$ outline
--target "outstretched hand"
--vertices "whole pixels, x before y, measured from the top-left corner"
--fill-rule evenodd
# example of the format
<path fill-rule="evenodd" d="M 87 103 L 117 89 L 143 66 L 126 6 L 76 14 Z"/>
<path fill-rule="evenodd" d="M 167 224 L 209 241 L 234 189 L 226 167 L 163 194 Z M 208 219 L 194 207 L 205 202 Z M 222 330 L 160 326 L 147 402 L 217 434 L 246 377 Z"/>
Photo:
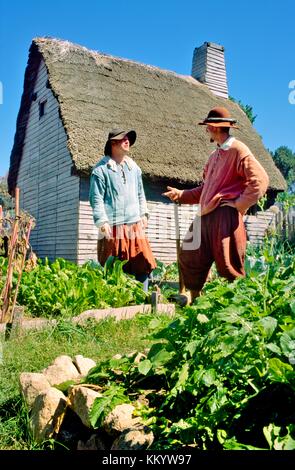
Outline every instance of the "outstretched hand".
<path fill-rule="evenodd" d="M 167 186 L 168 191 L 161 194 L 167 197 L 172 201 L 177 202 L 180 198 L 183 192 L 183 191 L 173 187 Z"/>

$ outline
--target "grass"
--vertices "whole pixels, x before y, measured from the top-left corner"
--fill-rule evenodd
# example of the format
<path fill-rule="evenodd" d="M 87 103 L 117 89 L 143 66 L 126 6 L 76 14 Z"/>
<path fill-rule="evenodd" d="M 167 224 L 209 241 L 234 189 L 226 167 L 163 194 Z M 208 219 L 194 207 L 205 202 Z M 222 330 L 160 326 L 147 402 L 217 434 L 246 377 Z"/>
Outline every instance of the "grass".
<path fill-rule="evenodd" d="M 84 326 L 74 325 L 67 321 L 60 321 L 55 327 L 40 331 L 24 331 L 18 336 L 13 337 L 7 342 L 2 341 L 3 349 L 3 360 L 0 366 L 0 450 L 31 450 L 37 448 L 29 432 L 28 417 L 19 389 L 19 373 L 24 372 L 39 372 L 50 364 L 58 356 L 64 354 L 73 357 L 78 354 L 91 358 L 98 362 L 105 361 L 117 353 L 124 354 L 137 350 L 141 351 L 151 344 L 147 336 L 149 330 L 148 325 L 155 315 L 138 315 L 130 320 L 124 320 L 117 322 L 113 319 L 106 319 L 98 323 L 91 320 Z M 171 322 L 171 318 L 161 315 L 159 322 Z"/>

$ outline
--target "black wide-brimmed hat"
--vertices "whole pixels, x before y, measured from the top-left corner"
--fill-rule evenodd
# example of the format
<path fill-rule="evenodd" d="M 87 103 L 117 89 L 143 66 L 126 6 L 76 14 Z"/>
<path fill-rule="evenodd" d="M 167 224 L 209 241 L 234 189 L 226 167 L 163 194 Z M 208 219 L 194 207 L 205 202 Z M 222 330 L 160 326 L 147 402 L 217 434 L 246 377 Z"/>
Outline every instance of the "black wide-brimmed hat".
<path fill-rule="evenodd" d="M 108 140 L 120 140 L 124 138 L 127 135 L 131 146 L 135 143 L 136 139 L 136 132 L 133 130 L 128 130 L 128 131 L 120 129 L 114 129 L 109 133 L 108 138 Z"/>
<path fill-rule="evenodd" d="M 114 140 L 120 140 L 127 136 L 131 147 L 135 143 L 136 139 L 136 132 L 133 130 L 124 130 L 117 128 L 119 129 L 114 129 L 109 132 L 108 139 L 105 145 L 104 155 L 110 155 L 111 151 L 111 141 Z"/>
<path fill-rule="evenodd" d="M 215 107 L 209 112 L 207 117 L 201 122 L 197 123 L 200 125 L 210 125 L 214 127 L 230 127 L 239 129 L 239 127 L 235 125 L 237 121 L 236 119 L 231 118 L 229 111 L 226 108 L 222 107 Z"/>

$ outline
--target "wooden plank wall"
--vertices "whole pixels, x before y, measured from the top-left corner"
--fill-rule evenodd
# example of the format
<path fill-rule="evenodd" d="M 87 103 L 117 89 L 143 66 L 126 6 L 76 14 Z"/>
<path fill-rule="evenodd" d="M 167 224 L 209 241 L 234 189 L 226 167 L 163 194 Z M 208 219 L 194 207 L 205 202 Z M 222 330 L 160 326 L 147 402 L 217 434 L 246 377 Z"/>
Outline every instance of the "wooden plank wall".
<path fill-rule="evenodd" d="M 147 233 L 154 256 L 158 259 L 166 263 L 171 263 L 176 261 L 176 240 L 174 203 L 161 203 L 153 201 L 148 201 L 148 206 L 150 215 Z M 182 240 L 188 230 L 191 223 L 195 216 L 198 206 L 194 205 L 183 205 L 178 207 L 179 226 L 180 238 Z"/>
<path fill-rule="evenodd" d="M 203 45 L 199 47 L 194 49 L 192 65 L 192 70 L 191 74 L 194 78 L 202 83 L 205 83 L 206 74 L 207 62 L 207 47 L 205 42 Z"/>
<path fill-rule="evenodd" d="M 267 210 L 258 212 L 256 216 L 246 215 L 244 219 L 249 241 L 254 244 L 259 244 L 263 242 L 264 235 L 267 234 L 271 237 L 274 230 L 278 233 L 281 238 L 286 240 L 294 240 L 295 236 L 295 207 L 290 207 L 287 214 L 279 202 Z"/>
<path fill-rule="evenodd" d="M 288 218 L 287 216 L 288 223 L 287 232 L 287 236 L 289 240 L 295 240 L 295 206 L 293 207 L 291 207 L 288 213 Z"/>
<path fill-rule="evenodd" d="M 59 105 L 51 90 L 46 87 L 48 77 L 45 65 L 42 61 L 39 69 L 34 91 L 38 94 L 36 101 L 32 101 L 23 150 L 22 158 L 18 175 L 17 184 L 20 189 L 20 200 L 21 208 L 27 211 L 35 217 L 37 224 L 31 235 L 31 243 L 33 249 L 40 258 L 48 257 L 51 261 L 60 256 L 76 263 L 77 256 L 78 213 L 79 193 L 79 178 L 71 175 L 72 160 L 66 144 L 67 140 L 66 134 L 59 115 Z M 47 100 L 45 107 L 45 114 L 39 120 L 39 100 Z"/>
<path fill-rule="evenodd" d="M 205 42 L 202 46 L 195 48 L 193 57 L 192 70 L 192 76 L 199 81 L 207 85 L 213 93 L 224 98 L 228 98 L 228 92 L 226 70 L 224 55 L 224 47 L 217 44 Z"/>
<path fill-rule="evenodd" d="M 228 98 L 228 92 L 226 72 L 225 62 L 224 55 L 224 47 L 216 45 L 212 43 L 208 43 L 207 52 L 207 64 L 205 76 L 205 82 L 209 87 L 213 93 L 224 98 Z"/>
<path fill-rule="evenodd" d="M 170 263 L 176 260 L 176 243 L 174 217 L 174 204 L 152 201 L 148 201 L 148 206 L 150 215 L 147 233 L 155 257 L 166 263 Z M 88 260 L 96 260 L 97 230 L 93 222 L 92 213 L 92 209 L 88 201 L 89 189 L 89 180 L 86 178 L 81 178 L 80 183 L 79 231 L 78 252 L 78 263 L 82 264 Z M 179 209 L 180 231 L 181 237 L 185 235 L 196 210 L 196 206 L 181 206 Z"/>
<path fill-rule="evenodd" d="M 249 242 L 253 244 L 258 244 L 262 243 L 265 235 L 267 231 L 275 230 L 276 224 L 276 214 L 271 210 L 262 211 L 258 212 L 256 216 L 250 215 L 244 216 L 244 221 L 246 229 Z"/>
<path fill-rule="evenodd" d="M 160 260 L 168 264 L 176 261 L 176 240 L 174 210 L 174 204 L 152 199 L 152 194 L 155 195 L 148 184 L 146 187 L 146 194 L 148 198 L 148 206 L 150 214 L 147 234 L 155 257 Z M 78 253 L 78 263 L 81 264 L 90 259 L 96 260 L 97 230 L 93 222 L 92 215 L 92 210 L 88 201 L 89 187 L 89 180 L 81 177 L 80 188 L 79 236 Z M 250 243 L 258 244 L 262 242 L 264 235 L 268 229 L 274 228 L 278 220 L 276 215 L 271 209 L 263 212 L 258 212 L 257 216 L 246 215 L 244 218 L 248 239 Z M 183 239 L 191 223 L 195 216 L 198 206 L 182 205 L 178 207 L 180 231 L 180 238 Z M 159 194 L 164 190 L 160 189 Z"/>
<path fill-rule="evenodd" d="M 97 238 L 98 234 L 97 229 L 93 221 L 92 210 L 89 201 L 89 193 L 90 179 L 81 177 L 80 180 L 79 213 L 78 236 L 77 263 L 80 265 L 84 263 L 89 260 L 93 260 L 97 261 Z"/>

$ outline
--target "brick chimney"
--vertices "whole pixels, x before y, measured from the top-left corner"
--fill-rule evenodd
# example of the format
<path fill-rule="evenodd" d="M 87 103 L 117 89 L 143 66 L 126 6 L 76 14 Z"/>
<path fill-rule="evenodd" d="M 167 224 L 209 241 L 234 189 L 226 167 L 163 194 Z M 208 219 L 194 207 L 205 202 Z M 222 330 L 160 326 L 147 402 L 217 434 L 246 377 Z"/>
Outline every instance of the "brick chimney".
<path fill-rule="evenodd" d="M 192 76 L 202 83 L 206 84 L 213 93 L 224 98 L 228 98 L 228 92 L 224 53 L 224 47 L 215 43 L 205 42 L 202 46 L 195 48 L 193 56 L 192 69 Z"/>

